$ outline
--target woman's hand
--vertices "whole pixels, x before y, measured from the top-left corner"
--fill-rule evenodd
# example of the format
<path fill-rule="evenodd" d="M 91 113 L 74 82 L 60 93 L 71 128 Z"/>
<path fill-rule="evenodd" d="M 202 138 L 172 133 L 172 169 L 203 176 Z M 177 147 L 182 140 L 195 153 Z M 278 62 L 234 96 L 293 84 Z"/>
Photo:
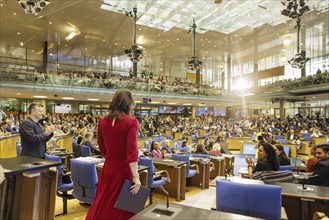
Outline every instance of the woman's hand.
<path fill-rule="evenodd" d="M 254 164 L 253 160 L 249 157 L 247 155 L 246 157 L 246 161 L 248 165 L 249 166 L 253 166 Z"/>
<path fill-rule="evenodd" d="M 132 179 L 133 183 L 135 184 L 130 187 L 131 191 L 131 194 L 135 194 L 133 195 L 137 194 L 140 188 L 141 184 L 139 177 L 136 177 Z"/>

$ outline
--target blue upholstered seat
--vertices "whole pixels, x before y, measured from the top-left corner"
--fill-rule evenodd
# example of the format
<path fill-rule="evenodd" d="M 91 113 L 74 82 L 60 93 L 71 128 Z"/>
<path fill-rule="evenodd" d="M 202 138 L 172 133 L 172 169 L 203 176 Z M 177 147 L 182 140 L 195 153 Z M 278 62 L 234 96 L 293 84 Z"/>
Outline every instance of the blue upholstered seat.
<path fill-rule="evenodd" d="M 275 139 L 278 139 L 276 140 L 280 139 L 284 139 L 282 135 L 275 135 Z"/>
<path fill-rule="evenodd" d="M 197 170 L 194 170 L 190 169 L 190 160 L 188 155 L 181 155 L 173 154 L 172 157 L 173 160 L 182 161 L 186 162 L 186 177 L 192 177 L 197 174 Z"/>
<path fill-rule="evenodd" d="M 58 196 L 63 198 L 63 212 L 59 214 L 58 214 L 55 216 L 64 215 L 68 213 L 67 208 L 67 200 L 69 199 L 73 199 L 73 196 L 71 195 L 66 192 L 73 189 L 73 183 L 63 183 L 63 168 L 62 164 L 57 166 L 58 176 L 57 192 L 57 196 Z M 45 155 L 45 160 L 49 160 L 62 163 L 60 156 L 54 156 L 46 154 Z"/>
<path fill-rule="evenodd" d="M 267 219 L 274 219 L 276 220 L 281 219 L 281 212 L 282 200 L 281 193 L 282 189 L 280 186 L 257 184 L 250 184 L 238 183 L 230 181 L 220 180 L 216 180 L 216 210 L 226 212 L 245 215 L 255 217 Z"/>
<path fill-rule="evenodd" d="M 16 143 L 16 150 L 17 156 L 21 156 L 22 148 L 21 144 L 18 140 Z"/>
<path fill-rule="evenodd" d="M 98 180 L 95 163 L 83 161 L 81 161 L 77 159 L 71 159 L 70 163 L 71 165 L 71 169 L 73 184 L 73 196 L 79 200 L 85 203 L 90 204 L 93 202 L 96 192 L 96 188 Z"/>
<path fill-rule="evenodd" d="M 152 204 L 152 196 L 155 191 L 159 188 L 167 195 L 167 201 L 169 201 L 169 193 L 162 187 L 168 182 L 171 180 L 164 177 L 159 178 L 161 179 L 155 180 L 154 179 L 154 167 L 152 158 L 147 158 L 141 157 L 140 156 L 138 165 L 147 166 L 148 168 L 148 180 L 147 187 L 151 189 L 150 198 L 150 204 Z"/>
<path fill-rule="evenodd" d="M 310 134 L 306 133 L 302 133 L 302 135 L 305 141 L 312 141 L 312 136 L 311 138 Z"/>
<path fill-rule="evenodd" d="M 210 156 L 207 154 L 196 154 L 192 153 L 192 156 L 195 157 L 200 158 L 204 158 L 206 159 Z"/>
<path fill-rule="evenodd" d="M 85 157 L 92 156 L 92 153 L 90 147 L 85 145 L 81 145 L 81 157 Z"/>
<path fill-rule="evenodd" d="M 288 140 L 286 139 L 278 139 L 278 143 L 281 144 L 288 144 Z"/>
<path fill-rule="evenodd" d="M 293 171 L 293 167 L 290 165 L 286 165 L 282 166 L 279 166 L 279 171 L 290 170 L 288 171 Z"/>

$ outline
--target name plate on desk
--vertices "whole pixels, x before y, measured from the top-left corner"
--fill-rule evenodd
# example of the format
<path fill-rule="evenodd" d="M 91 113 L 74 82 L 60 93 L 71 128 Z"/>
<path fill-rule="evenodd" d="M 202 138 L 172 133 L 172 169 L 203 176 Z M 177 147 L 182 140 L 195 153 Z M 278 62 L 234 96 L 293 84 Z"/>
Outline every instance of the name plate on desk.
<path fill-rule="evenodd" d="M 22 175 L 25 177 L 31 178 L 40 176 L 40 172 L 24 172 Z"/>

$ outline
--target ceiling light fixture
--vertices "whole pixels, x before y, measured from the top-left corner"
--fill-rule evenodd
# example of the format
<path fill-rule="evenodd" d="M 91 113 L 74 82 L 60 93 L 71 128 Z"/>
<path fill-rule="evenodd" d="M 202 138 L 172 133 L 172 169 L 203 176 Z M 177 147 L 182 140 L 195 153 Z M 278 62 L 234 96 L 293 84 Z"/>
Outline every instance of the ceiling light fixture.
<path fill-rule="evenodd" d="M 188 32 L 188 33 L 192 32 L 192 54 L 191 61 L 190 59 L 187 63 L 188 67 L 192 70 L 196 70 L 196 84 L 200 84 L 201 78 L 200 73 L 201 75 L 201 71 L 200 70 L 203 62 L 196 57 L 195 52 L 195 41 L 196 29 L 197 27 L 195 23 L 195 19 L 193 17 L 193 23 L 191 27 Z"/>
<path fill-rule="evenodd" d="M 74 100 L 74 98 L 72 97 L 62 97 L 63 100 Z"/>
<path fill-rule="evenodd" d="M 133 19 L 133 43 L 132 48 L 131 48 L 124 50 L 124 52 L 130 59 L 133 64 L 133 69 L 132 73 L 134 77 L 137 77 L 137 63 L 143 58 L 144 54 L 144 48 L 141 46 L 137 45 L 136 38 L 136 31 L 137 13 L 137 6 L 134 6 L 133 11 L 125 11 L 126 16 L 134 18 Z M 140 37 L 145 37 L 141 35 Z"/>
<path fill-rule="evenodd" d="M 90 101 L 98 101 L 100 99 L 92 98 L 90 98 L 86 100 Z"/>
<path fill-rule="evenodd" d="M 48 97 L 46 96 L 37 95 L 32 97 L 36 98 L 40 98 L 44 99 Z"/>
<path fill-rule="evenodd" d="M 76 36 L 80 34 L 81 32 L 77 30 L 72 32 L 66 37 L 65 38 L 66 41 L 70 41 L 72 39 Z"/>
<path fill-rule="evenodd" d="M 50 3 L 50 1 L 48 0 L 17 0 L 17 1 L 25 11 L 25 13 L 29 14 L 33 14 L 36 15 L 41 12 L 41 11 L 44 7 Z"/>

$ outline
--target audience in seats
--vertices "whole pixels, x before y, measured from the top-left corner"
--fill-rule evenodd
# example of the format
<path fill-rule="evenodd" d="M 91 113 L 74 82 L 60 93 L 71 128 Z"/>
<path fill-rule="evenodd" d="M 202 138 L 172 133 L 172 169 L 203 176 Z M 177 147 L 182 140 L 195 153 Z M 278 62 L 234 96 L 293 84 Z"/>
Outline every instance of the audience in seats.
<path fill-rule="evenodd" d="M 286 154 L 282 145 L 276 144 L 278 145 L 274 145 L 273 147 L 275 151 L 278 158 L 279 166 L 282 166 L 291 165 L 290 159 Z"/>
<path fill-rule="evenodd" d="M 161 152 L 159 148 L 160 144 L 158 142 L 154 141 L 152 141 L 150 150 L 153 158 L 159 158 L 163 159 L 164 157 L 165 152 L 164 150 L 162 151 Z"/>
<path fill-rule="evenodd" d="M 187 144 L 187 141 L 183 141 L 182 144 L 181 152 L 187 153 L 188 155 L 192 155 L 192 151 L 191 147 Z"/>
<path fill-rule="evenodd" d="M 170 143 L 170 141 L 168 140 L 166 140 L 162 143 L 164 143 L 161 150 L 163 152 L 166 154 L 172 154 L 174 151 L 174 149 L 171 149 L 169 145 Z"/>
<path fill-rule="evenodd" d="M 316 149 L 317 145 L 313 144 L 311 148 L 310 153 L 313 157 L 309 158 L 308 160 L 304 159 L 302 159 L 303 163 L 307 164 L 306 165 L 306 167 L 305 171 L 307 172 L 311 172 L 311 174 L 314 170 L 315 165 L 318 161 L 317 157 L 316 156 Z"/>
<path fill-rule="evenodd" d="M 323 186 L 325 186 L 329 187 L 329 144 L 321 144 L 323 145 L 318 145 L 316 148 L 316 156 L 318 160 L 314 167 L 314 170 L 311 176 L 308 177 L 307 184 Z"/>
<path fill-rule="evenodd" d="M 196 148 L 195 154 L 208 154 L 208 153 L 205 148 L 203 144 L 202 143 L 198 143 L 196 147 Z"/>
<path fill-rule="evenodd" d="M 248 172 L 250 176 L 255 173 L 261 171 L 278 171 L 279 169 L 279 165 L 276 154 L 274 149 L 271 144 L 265 143 L 260 143 L 257 153 L 258 155 L 258 160 L 256 164 L 257 165 L 255 165 L 253 160 L 247 156 L 246 157 L 246 161 L 248 165 Z"/>
<path fill-rule="evenodd" d="M 212 146 L 212 148 L 209 152 L 210 155 L 220 155 L 221 153 L 221 148 L 219 143 L 214 143 Z"/>

